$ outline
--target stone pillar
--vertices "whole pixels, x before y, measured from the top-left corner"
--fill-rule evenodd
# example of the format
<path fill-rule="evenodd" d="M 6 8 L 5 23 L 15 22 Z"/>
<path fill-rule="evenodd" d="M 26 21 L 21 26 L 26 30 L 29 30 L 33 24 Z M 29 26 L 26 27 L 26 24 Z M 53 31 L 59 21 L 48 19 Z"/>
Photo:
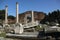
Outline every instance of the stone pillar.
<path fill-rule="evenodd" d="M 32 10 L 32 24 L 34 21 L 34 14 Z"/>
<path fill-rule="evenodd" d="M 18 2 L 16 2 L 16 19 L 15 30 L 14 28 L 15 32 L 15 33 L 19 33 L 19 34 L 23 33 L 24 29 L 23 31 L 23 27 L 22 24 L 19 23 L 18 12 L 19 11 L 18 8 Z"/>
<path fill-rule="evenodd" d="M 16 23 L 18 23 L 18 2 L 16 2 Z"/>
<path fill-rule="evenodd" d="M 8 6 L 6 4 L 5 9 L 5 23 L 6 25 L 8 21 L 7 18 L 8 13 L 7 15 L 8 11 Z"/>

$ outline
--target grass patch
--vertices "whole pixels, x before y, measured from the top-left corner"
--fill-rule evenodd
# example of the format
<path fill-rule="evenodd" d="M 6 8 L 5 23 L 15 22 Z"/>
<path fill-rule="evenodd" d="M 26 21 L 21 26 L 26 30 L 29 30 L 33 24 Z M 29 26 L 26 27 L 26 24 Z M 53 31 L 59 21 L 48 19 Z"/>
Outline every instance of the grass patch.
<path fill-rule="evenodd" d="M 6 37 L 6 33 L 4 32 L 3 31 L 0 35 L 0 37 Z"/>
<path fill-rule="evenodd" d="M 36 26 L 35 30 L 40 31 L 38 30 L 43 30 L 43 28 L 40 28 L 39 24 L 38 26 Z"/>

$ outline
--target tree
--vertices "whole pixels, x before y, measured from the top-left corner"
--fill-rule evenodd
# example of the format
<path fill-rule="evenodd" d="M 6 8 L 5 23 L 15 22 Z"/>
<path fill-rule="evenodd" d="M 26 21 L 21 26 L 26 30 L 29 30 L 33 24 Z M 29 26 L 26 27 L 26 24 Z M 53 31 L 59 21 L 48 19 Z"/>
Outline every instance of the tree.
<path fill-rule="evenodd" d="M 49 22 L 56 22 L 60 23 L 60 11 L 58 10 L 56 10 L 48 14 L 48 18 L 47 16 Z"/>
<path fill-rule="evenodd" d="M 54 10 L 53 12 L 49 12 L 47 16 L 46 14 L 45 17 L 41 22 L 43 23 L 48 22 L 50 23 L 51 22 L 60 23 L 60 10 Z"/>
<path fill-rule="evenodd" d="M 3 20 L 5 19 L 5 10 L 0 10 L 0 19 Z"/>
<path fill-rule="evenodd" d="M 9 14 L 8 19 L 10 19 L 14 20 L 16 18 L 14 16 L 10 15 Z"/>

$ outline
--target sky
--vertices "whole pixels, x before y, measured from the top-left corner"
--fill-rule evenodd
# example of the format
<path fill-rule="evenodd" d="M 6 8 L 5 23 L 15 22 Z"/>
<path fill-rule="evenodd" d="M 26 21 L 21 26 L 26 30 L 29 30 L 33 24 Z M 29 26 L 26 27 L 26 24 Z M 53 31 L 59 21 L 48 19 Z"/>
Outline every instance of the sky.
<path fill-rule="evenodd" d="M 43 12 L 48 14 L 48 13 L 58 9 L 60 10 L 60 0 L 0 0 L 0 10 L 5 9 L 5 5 L 8 5 L 8 15 L 11 15 L 16 16 L 16 2 L 20 3 L 19 4 L 19 13 L 22 13 L 28 11 L 32 11 L 30 10 L 35 11 Z"/>

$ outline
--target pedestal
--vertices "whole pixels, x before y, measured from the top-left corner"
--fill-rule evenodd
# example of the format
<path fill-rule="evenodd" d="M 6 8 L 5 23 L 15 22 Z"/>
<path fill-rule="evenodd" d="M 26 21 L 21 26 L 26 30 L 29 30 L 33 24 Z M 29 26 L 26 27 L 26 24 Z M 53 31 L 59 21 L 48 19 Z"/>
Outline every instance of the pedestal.
<path fill-rule="evenodd" d="M 15 23 L 15 27 L 14 31 L 15 29 L 15 33 L 19 34 L 23 33 L 24 29 L 23 31 L 23 25 L 18 23 L 16 25 Z"/>

